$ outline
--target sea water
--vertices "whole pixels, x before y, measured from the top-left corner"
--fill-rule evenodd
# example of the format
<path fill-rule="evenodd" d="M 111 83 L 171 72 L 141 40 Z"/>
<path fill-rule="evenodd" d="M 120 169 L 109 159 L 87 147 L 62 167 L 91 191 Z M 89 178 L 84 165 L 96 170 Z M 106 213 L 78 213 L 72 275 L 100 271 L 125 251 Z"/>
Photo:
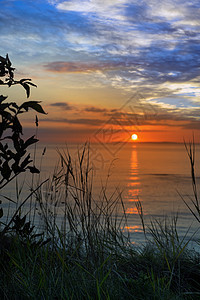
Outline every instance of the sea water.
<path fill-rule="evenodd" d="M 138 199 L 142 205 L 145 226 L 147 227 L 156 220 L 160 220 L 161 222 L 167 218 L 169 219 L 178 214 L 178 221 L 177 226 L 180 238 L 184 237 L 190 227 L 187 237 L 189 239 L 200 226 L 184 202 L 183 199 L 192 207 L 191 199 L 194 199 L 192 187 L 190 163 L 184 144 L 162 143 L 136 143 L 115 144 L 90 144 L 90 161 L 93 172 L 93 198 L 98 199 L 102 186 L 107 185 L 107 190 L 108 198 L 113 194 L 122 193 L 122 197 L 127 217 L 127 222 L 125 229 L 129 230 L 132 242 L 137 244 L 145 241 L 142 223 L 136 205 Z M 77 158 L 77 151 L 81 152 L 84 145 L 64 144 L 57 145 L 53 144 L 45 145 L 38 143 L 36 151 L 36 166 L 41 167 L 40 181 L 44 180 L 54 173 L 55 166 L 59 164 L 59 151 L 63 152 L 68 151 L 75 161 Z M 22 202 L 30 191 L 32 183 L 32 179 L 29 175 L 21 174 L 16 186 L 16 181 L 12 182 L 1 191 L 1 199 L 4 210 L 8 209 L 11 203 L 6 197 L 16 201 L 17 197 Z M 197 184 L 199 188 L 200 168 L 200 146 L 196 144 L 195 155 L 196 161 L 195 161 Z M 198 231 L 193 239 L 198 238 Z M 22 191 L 16 195 L 17 189 Z M 123 214 L 123 209 L 117 213 Z M 34 175 L 35 181 L 38 175 Z M 28 211 L 28 203 L 25 211 Z"/>

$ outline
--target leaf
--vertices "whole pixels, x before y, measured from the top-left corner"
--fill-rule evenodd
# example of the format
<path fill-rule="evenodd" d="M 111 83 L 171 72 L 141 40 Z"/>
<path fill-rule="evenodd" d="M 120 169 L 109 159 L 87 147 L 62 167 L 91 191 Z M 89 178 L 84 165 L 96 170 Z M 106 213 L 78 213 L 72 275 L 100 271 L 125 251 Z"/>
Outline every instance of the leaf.
<path fill-rule="evenodd" d="M 20 109 L 22 108 L 26 110 L 27 112 L 29 108 L 31 108 L 40 113 L 45 114 L 46 114 L 43 109 L 41 105 L 40 104 L 39 105 L 40 101 L 26 101 L 28 102 L 24 102 L 20 107 Z"/>
<path fill-rule="evenodd" d="M 38 126 L 38 118 L 36 114 L 36 117 L 35 122 L 37 128 Z"/>
<path fill-rule="evenodd" d="M 35 173 L 39 174 L 40 173 L 39 169 L 38 169 L 34 166 L 28 166 L 27 169 L 29 169 L 31 173 Z"/>
<path fill-rule="evenodd" d="M 24 83 L 26 81 L 31 81 L 31 79 L 29 79 L 25 78 L 27 79 L 22 79 L 21 78 L 20 83 Z"/>
<path fill-rule="evenodd" d="M 16 229 L 16 231 L 19 231 L 24 225 L 26 220 L 26 216 L 25 216 L 21 218 L 21 217 L 17 215 L 13 221 L 14 223 L 14 227 L 13 225 L 12 229 Z"/>
<path fill-rule="evenodd" d="M 8 84 L 7 82 L 8 87 L 11 87 L 12 85 L 12 80 L 9 80 Z"/>
<path fill-rule="evenodd" d="M 0 95 L 0 103 L 4 101 L 6 98 L 7 100 L 7 96 Z"/>
<path fill-rule="evenodd" d="M 27 155 L 27 156 L 21 164 L 21 168 L 23 169 L 31 162 L 33 161 L 30 159 L 30 154 Z"/>
<path fill-rule="evenodd" d="M 7 151 L 7 155 L 9 159 L 10 161 L 10 159 L 14 159 L 15 155 L 14 151 L 13 153 L 9 148 Z"/>
<path fill-rule="evenodd" d="M 27 96 L 28 99 L 30 95 L 30 86 L 29 85 L 36 87 L 38 86 L 36 85 L 31 82 L 30 83 L 31 79 L 22 79 L 18 82 L 25 88 Z"/>
<path fill-rule="evenodd" d="M 25 88 L 27 96 L 28 99 L 30 95 L 30 88 L 28 84 L 26 83 L 21 83 L 21 85 Z"/>
<path fill-rule="evenodd" d="M 9 179 L 12 171 L 11 170 L 9 166 L 7 161 L 5 161 L 2 166 L 1 171 L 2 177 L 7 180 Z"/>
<path fill-rule="evenodd" d="M 5 112 L 6 108 L 10 107 L 9 106 L 9 103 L 4 103 L 2 104 L 1 102 L 0 107 L 1 113 L 3 110 L 4 112 L 3 111 L 4 116 L 4 117 L 8 118 L 9 115 L 12 117 L 11 113 L 10 115 L 6 110 Z"/>
<path fill-rule="evenodd" d="M 13 108 L 9 107 L 9 110 L 13 112 L 15 114 L 18 112 Z"/>
<path fill-rule="evenodd" d="M 26 223 L 25 222 L 23 229 L 23 234 L 26 235 L 30 235 L 34 228 L 34 226 L 31 227 L 31 222 L 30 221 Z"/>
<path fill-rule="evenodd" d="M 18 110 L 19 108 L 19 106 L 14 102 L 10 103 L 12 104 L 12 106 Z"/>
<path fill-rule="evenodd" d="M 4 57 L 0 56 L 0 61 L 5 64 L 6 63 L 6 59 Z"/>
<path fill-rule="evenodd" d="M 15 116 L 13 120 L 13 132 L 21 133 L 22 135 L 22 127 L 17 117 Z"/>
<path fill-rule="evenodd" d="M 0 151 L 4 152 L 4 147 L 2 143 L 0 141 Z"/>
<path fill-rule="evenodd" d="M 21 169 L 21 166 L 20 168 L 17 162 L 16 162 L 11 165 L 13 166 L 11 166 L 14 173 L 17 174 L 24 171 L 25 170 Z"/>
<path fill-rule="evenodd" d="M 31 137 L 25 141 L 24 146 L 23 145 L 24 149 L 25 149 L 32 144 L 33 144 L 39 141 L 38 139 L 34 138 L 34 136 Z"/>
<path fill-rule="evenodd" d="M 10 60 L 8 56 L 8 55 L 7 53 L 6 58 L 7 66 L 10 67 L 12 66 L 10 65 L 12 65 Z"/>
<path fill-rule="evenodd" d="M 32 86 L 37 87 L 37 85 L 32 83 L 33 82 L 25 82 L 28 84 Z M 30 79 L 29 78 L 29 80 L 30 80 Z"/>

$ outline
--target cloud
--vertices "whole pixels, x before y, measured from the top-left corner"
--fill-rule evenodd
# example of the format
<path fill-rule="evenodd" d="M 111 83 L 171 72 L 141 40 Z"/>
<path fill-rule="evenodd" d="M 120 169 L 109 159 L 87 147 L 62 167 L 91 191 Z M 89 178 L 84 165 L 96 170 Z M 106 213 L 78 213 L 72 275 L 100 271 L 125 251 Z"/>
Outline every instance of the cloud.
<path fill-rule="evenodd" d="M 114 112 L 118 111 L 116 109 L 112 109 L 110 110 L 105 108 L 101 108 L 97 106 L 93 106 L 81 107 L 81 105 L 72 105 L 66 102 L 54 102 L 56 103 L 51 103 L 50 106 L 55 107 L 57 107 L 63 110 L 74 110 L 76 111 L 81 110 L 81 112 L 90 113 L 90 112 L 95 113 L 101 113 L 102 116 L 108 112 Z"/>
<path fill-rule="evenodd" d="M 95 106 L 92 106 L 85 108 L 84 111 L 87 112 L 102 113 L 103 111 L 103 113 L 108 111 L 109 110 L 105 108 L 93 107 Z"/>
<path fill-rule="evenodd" d="M 187 83 L 194 94 L 193 97 L 199 97 L 200 75 L 200 23 L 199 19 L 200 7 L 199 1 L 195 0 L 190 1 L 172 0 L 163 1 L 153 0 L 138 1 L 134 0 L 74 0 L 66 1 L 60 0 L 38 1 L 5 1 L 1 2 L 0 19 L 0 33 L 1 51 L 7 54 L 8 48 L 11 59 L 15 58 L 19 65 L 44 77 L 54 78 L 58 89 L 65 81 L 65 73 L 71 75 L 71 81 L 77 79 L 79 73 L 79 79 L 86 89 L 89 85 L 96 87 L 98 82 L 100 87 L 119 89 L 126 95 L 132 93 L 136 88 L 142 92 L 146 100 L 167 96 L 184 97 L 183 103 L 187 103 L 188 89 L 183 85 Z M 175 113 L 169 110 L 167 104 L 171 105 L 171 101 L 168 97 L 169 102 L 160 101 L 160 105 L 169 113 Z M 73 108 L 69 105 L 59 103 L 52 106 L 69 110 Z M 188 118 L 189 111 L 179 111 L 182 117 Z M 107 113 L 110 111 L 99 111 L 95 104 L 92 112 Z M 177 104 L 176 108 L 182 107 Z"/>
<path fill-rule="evenodd" d="M 196 130 L 200 130 L 200 120 L 198 121 L 199 120 L 195 121 L 196 120 L 192 121 L 191 121 L 187 123 L 182 126 L 183 129 Z"/>
<path fill-rule="evenodd" d="M 55 72 L 66 73 L 86 73 L 99 71 L 103 71 L 115 69 L 119 69 L 126 66 L 127 65 L 123 62 L 75 62 L 70 62 L 58 61 L 56 62 L 51 62 L 44 65 L 44 68 L 49 71 Z"/>
<path fill-rule="evenodd" d="M 122 6 L 126 3 L 126 0 L 92 0 L 88 1 L 86 0 L 82 0 L 81 2 L 78 0 L 74 0 L 70 1 L 61 1 L 56 5 L 57 9 L 65 11 L 74 11 L 82 13 L 89 14 L 87 13 L 95 14 L 102 17 L 106 15 L 107 16 L 115 18 L 121 14 L 118 12 Z"/>
<path fill-rule="evenodd" d="M 54 102 L 56 103 L 51 103 L 50 106 L 62 108 L 60 109 L 64 110 L 73 110 L 74 108 L 74 107 L 70 105 L 66 102 Z"/>
<path fill-rule="evenodd" d="M 79 125 L 98 127 L 110 126 L 114 125 L 122 128 L 129 127 L 134 127 L 139 129 L 142 126 L 152 126 L 183 127 L 188 128 L 193 125 L 188 124 L 195 124 L 195 129 L 197 127 L 196 122 L 199 124 L 194 118 L 191 111 L 189 112 L 187 118 L 184 113 L 179 110 L 168 110 L 161 108 L 158 106 L 156 110 L 149 110 L 149 108 L 144 106 L 141 110 L 136 109 L 135 113 L 131 112 L 119 111 L 118 112 L 110 110 L 106 115 L 102 114 L 102 116 L 97 119 L 91 118 L 76 118 L 72 119 L 66 118 L 50 118 L 40 119 L 41 122 L 60 123 Z M 98 109 L 94 109 L 93 112 L 104 112 L 102 110 L 98 111 Z"/>
<path fill-rule="evenodd" d="M 34 1 L 20 1 L 16 0 L 11 2 L 4 1 L 1 5 L 0 16 L 0 29 L 1 51 L 9 52 L 12 56 L 17 58 L 17 61 L 24 63 L 24 58 L 30 62 L 34 59 L 34 63 L 38 64 L 46 59 L 47 56 L 55 60 L 58 55 L 66 57 L 65 53 L 66 49 L 69 56 L 74 54 L 74 47 L 68 43 L 66 36 L 70 33 L 78 32 L 80 34 L 90 30 L 90 26 L 86 19 L 71 12 L 68 13 L 66 19 L 66 14 L 59 12 L 46 0 L 42 1 L 38 0 Z M 83 24 L 80 27 L 79 24 Z"/>
<path fill-rule="evenodd" d="M 47 122 L 64 123 L 68 124 L 85 125 L 98 126 L 102 124 L 103 122 L 103 120 L 97 119 L 80 118 L 76 119 L 58 118 L 60 119 L 46 118 L 48 119 L 40 119 L 41 123 L 43 120 L 43 122 Z"/>
<path fill-rule="evenodd" d="M 78 119 L 76 114 L 71 114 L 69 118 L 46 118 L 41 121 L 47 122 L 64 123 L 69 124 L 89 126 L 100 127 L 106 124 L 107 126 L 114 125 L 123 127 L 130 126 L 140 127 L 143 126 L 159 126 L 178 127 L 193 128 L 197 129 L 199 123 L 198 122 L 200 114 L 200 108 L 198 103 L 187 100 L 183 97 L 164 97 L 151 99 L 147 102 L 145 98 L 142 97 L 142 94 L 137 94 L 136 96 L 131 98 L 124 103 L 121 108 L 117 109 L 107 108 L 96 106 L 87 106 L 85 107 L 80 105 L 71 107 L 68 103 L 62 102 L 53 103 L 53 107 L 58 107 L 64 110 L 72 109 L 79 110 L 84 117 Z M 91 113 L 98 114 L 98 118 L 91 117 Z"/>

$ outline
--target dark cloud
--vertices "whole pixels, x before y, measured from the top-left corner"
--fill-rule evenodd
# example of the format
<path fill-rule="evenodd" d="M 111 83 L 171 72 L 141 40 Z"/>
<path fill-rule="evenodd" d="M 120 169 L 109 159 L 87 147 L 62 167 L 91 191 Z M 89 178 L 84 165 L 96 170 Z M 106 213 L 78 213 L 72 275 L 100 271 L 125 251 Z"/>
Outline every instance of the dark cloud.
<path fill-rule="evenodd" d="M 50 106 L 57 107 L 61 108 L 63 110 L 73 110 L 74 108 L 74 107 L 70 105 L 66 102 L 58 102 L 50 104 Z"/>
<path fill-rule="evenodd" d="M 148 19 L 147 9 L 147 6 L 143 3 L 136 4 L 134 3 L 129 3 L 125 5 L 124 10 L 124 14 L 127 18 L 130 21 L 137 24 L 138 20 L 140 22 L 141 18 L 144 21 Z"/>
<path fill-rule="evenodd" d="M 86 108 L 85 109 L 84 111 L 88 112 L 92 112 L 96 113 L 103 112 L 103 113 L 108 111 L 108 109 L 102 108 L 91 106 Z"/>
<path fill-rule="evenodd" d="M 138 30 L 148 33 L 156 35 L 158 32 L 166 34 L 166 33 L 171 34 L 175 34 L 178 30 L 175 28 L 168 22 L 160 22 L 162 21 L 156 22 L 152 22 L 152 20 L 151 20 L 148 22 L 138 23 L 136 26 Z"/>
<path fill-rule="evenodd" d="M 192 107 L 190 101 L 186 107 L 186 105 L 181 107 L 181 103 L 185 100 L 183 97 L 173 99 L 173 97 L 169 98 L 156 98 L 154 104 L 150 102 L 146 103 L 141 95 L 137 93 L 137 97 L 130 98 L 119 110 L 102 108 L 95 106 L 91 106 L 83 108 L 79 108 L 81 112 L 85 112 L 85 118 L 76 118 L 75 116 L 71 116 L 71 118 L 63 118 L 57 119 L 45 118 L 40 121 L 61 123 L 99 127 L 106 125 L 129 126 L 139 127 L 142 126 L 157 126 L 180 127 L 180 128 L 185 126 L 186 129 L 192 128 L 198 129 L 198 123 L 197 121 L 200 115 L 200 109 L 197 102 L 196 107 Z M 69 103 L 62 102 L 53 103 L 53 106 L 59 107 L 64 110 L 66 105 L 67 108 Z M 94 118 L 87 117 L 87 113 L 99 113 L 98 118 Z M 171 106 L 167 106 L 169 102 Z M 76 106 L 72 108 L 76 110 Z"/>
<path fill-rule="evenodd" d="M 168 22 L 157 18 L 153 19 L 153 18 L 149 16 L 149 11 L 148 4 L 143 2 L 139 3 L 130 3 L 125 5 L 125 8 L 124 13 L 127 18 L 130 22 L 134 24 L 134 28 L 142 32 L 153 34 L 163 33 L 167 33 L 171 34 L 177 31 L 177 29 L 173 27 L 173 25 Z"/>
<path fill-rule="evenodd" d="M 193 120 L 195 121 L 190 121 L 183 125 L 182 127 L 183 129 L 196 130 L 200 130 L 200 119 L 199 121 L 197 120 Z"/>
<path fill-rule="evenodd" d="M 87 119 L 89 118 L 81 119 L 83 118 L 77 119 L 69 119 L 65 118 L 55 119 L 46 118 L 48 119 L 41 119 L 40 121 L 48 122 L 63 123 L 69 124 L 84 125 L 98 126 L 102 124 L 103 122 L 103 120 L 97 119 Z"/>
<path fill-rule="evenodd" d="M 72 119 L 62 118 L 58 119 L 54 119 L 48 118 L 39 120 L 42 122 L 49 122 L 62 123 L 78 125 L 101 126 L 108 125 L 106 126 L 114 125 L 122 127 L 125 126 L 133 126 L 138 127 L 146 125 L 157 126 L 167 126 L 171 127 L 178 126 L 183 126 L 183 122 L 186 122 L 186 119 L 182 116 L 177 113 L 171 114 L 170 113 L 162 114 L 157 115 L 157 116 L 149 114 L 144 115 L 136 114 L 117 113 L 117 114 L 110 115 L 110 117 L 106 119 L 80 118 Z M 188 122 L 192 119 L 188 118 Z M 170 121 L 174 121 L 171 124 Z"/>

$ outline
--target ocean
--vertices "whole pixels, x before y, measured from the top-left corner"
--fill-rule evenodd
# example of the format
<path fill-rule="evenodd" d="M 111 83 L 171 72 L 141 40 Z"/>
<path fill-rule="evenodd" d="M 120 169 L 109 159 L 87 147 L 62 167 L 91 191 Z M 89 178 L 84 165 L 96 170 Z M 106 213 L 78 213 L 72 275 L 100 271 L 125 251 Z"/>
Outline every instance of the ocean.
<path fill-rule="evenodd" d="M 190 164 L 184 144 L 166 143 L 133 143 L 107 144 L 90 144 L 90 161 L 92 169 L 93 179 L 93 198 L 98 199 L 103 186 L 107 186 L 106 192 L 109 198 L 114 194 L 121 193 L 127 217 L 127 223 L 125 229 L 128 229 L 133 243 L 140 244 L 145 242 L 145 238 L 141 221 L 136 205 L 138 199 L 142 205 L 145 227 L 151 226 L 151 222 L 158 220 L 162 222 L 167 219 L 169 220 L 178 214 L 177 228 L 181 239 L 187 234 L 188 238 L 192 236 L 199 227 L 198 223 L 184 202 L 183 198 L 192 208 L 191 199 L 194 199 L 192 187 Z M 53 144 L 45 145 L 38 143 L 36 151 L 36 166 L 41 168 L 40 181 L 45 179 L 52 175 L 56 167 L 59 163 L 59 157 L 58 150 L 64 153 L 68 150 L 75 162 L 77 159 L 77 151 L 83 151 L 83 145 L 67 144 L 69 145 L 61 144 L 57 145 Z M 8 209 L 11 214 L 14 207 L 5 197 L 10 198 L 15 201 L 18 197 L 19 202 L 22 202 L 30 191 L 32 179 L 28 174 L 22 174 L 18 180 L 16 188 L 16 181 L 12 182 L 1 191 L 0 197 L 4 211 L 4 219 Z M 199 167 L 200 159 L 200 145 L 195 145 L 195 161 L 197 184 L 199 187 L 200 171 Z M 38 181 L 38 175 L 34 175 L 34 181 Z M 21 191 L 17 195 L 16 190 L 20 190 L 21 186 Z M 198 232 L 193 238 L 198 238 Z M 124 212 L 119 210 L 119 215 Z M 47 148 L 43 156 L 44 148 Z M 28 203 L 25 211 L 28 211 Z"/>

